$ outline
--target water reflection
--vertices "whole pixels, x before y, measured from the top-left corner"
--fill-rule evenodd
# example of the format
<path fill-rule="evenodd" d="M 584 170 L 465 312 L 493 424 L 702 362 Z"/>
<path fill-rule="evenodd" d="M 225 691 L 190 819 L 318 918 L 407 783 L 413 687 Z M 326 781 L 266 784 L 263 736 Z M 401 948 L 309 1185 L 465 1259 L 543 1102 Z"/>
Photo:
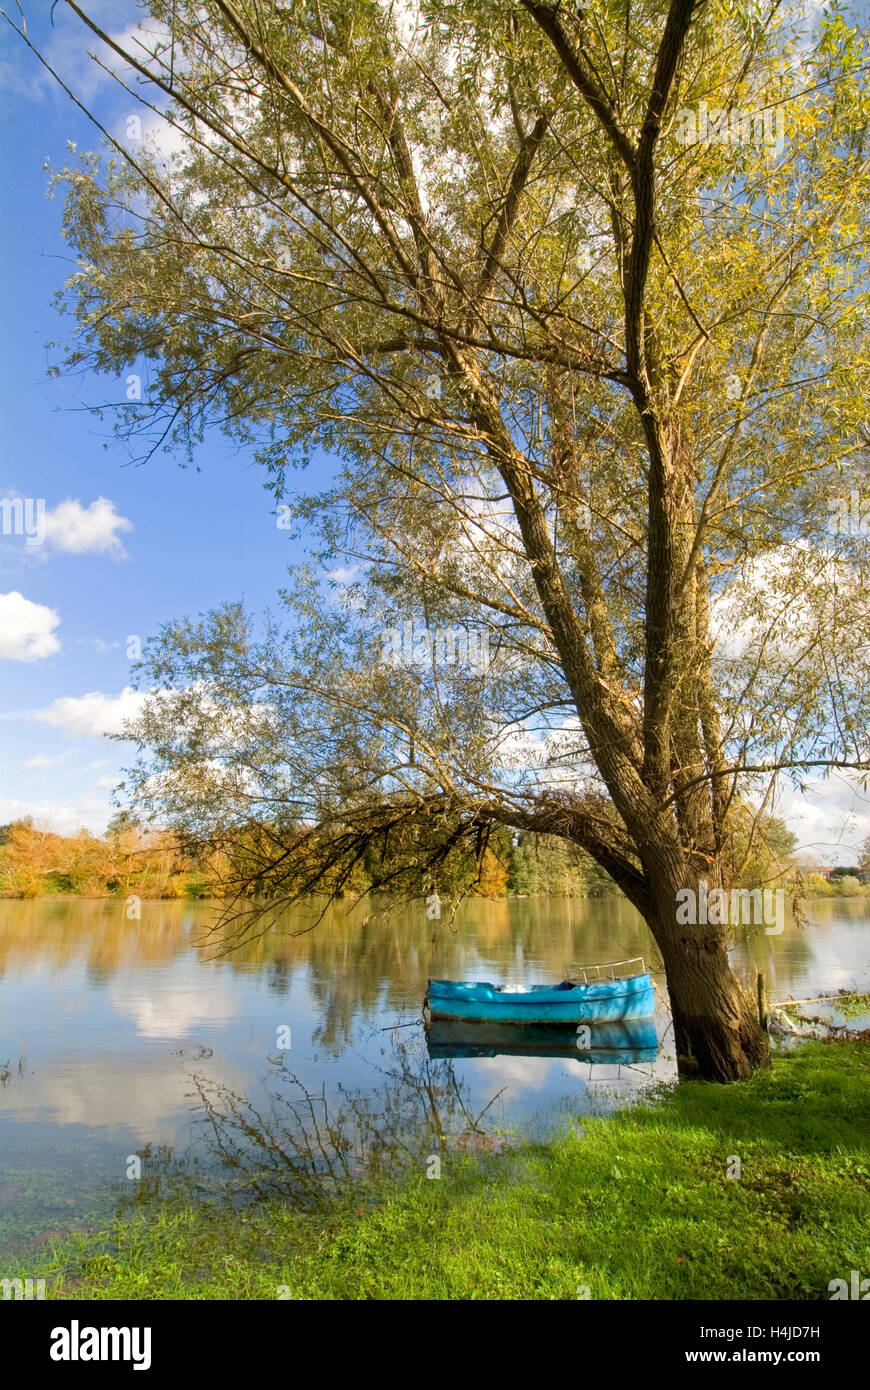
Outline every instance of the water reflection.
<path fill-rule="evenodd" d="M 270 1122 L 279 1092 L 297 1106 L 295 1119 L 282 1109 L 287 1135 L 306 1117 L 315 1145 L 329 1127 L 348 1139 L 341 1151 L 352 1169 L 374 1161 L 363 1136 L 382 1135 L 385 1154 L 425 1119 L 419 1144 L 433 1146 L 439 1122 L 446 1137 L 481 1131 L 563 1122 L 564 1116 L 620 1103 L 653 1081 L 673 1078 L 672 1035 L 664 1006 L 656 1016 L 657 1035 L 578 1056 L 574 1037 L 535 1047 L 530 1039 L 423 1035 L 421 1008 L 428 978 L 489 979 L 516 986 L 559 981 L 569 962 L 644 957 L 665 998 L 657 954 L 640 917 L 622 900 L 529 899 L 467 903 L 453 927 L 427 920 L 422 907 L 366 917 L 364 907 L 332 906 L 316 929 L 301 935 L 320 909 L 288 915 L 278 928 L 227 955 L 228 938 L 209 931 L 213 909 L 202 903 L 143 903 L 141 921 L 129 923 L 119 902 L 0 902 L 0 1070 L 10 1061 L 0 1093 L 0 1188 L 29 1206 L 28 1230 L 66 1206 L 76 1215 L 97 1184 L 116 1184 L 131 1153 L 176 1154 L 232 1167 L 230 1137 L 250 1106 Z M 732 958 L 752 988 L 760 970 L 771 1000 L 870 985 L 870 924 L 866 902 L 813 902 L 810 925 L 736 942 Z M 439 1087 L 461 1096 L 463 1109 L 447 1110 Z M 285 1031 L 290 1047 L 280 1054 L 280 1086 L 268 1058 L 277 1056 Z M 223 1115 L 224 1147 L 216 1145 L 213 1122 Z M 9 1207 L 0 1212 L 0 1244 Z"/>
<path fill-rule="evenodd" d="M 509 1143 L 506 1137 L 495 1134 L 487 1121 L 498 1092 L 478 1111 L 472 1106 L 468 1087 L 461 1083 L 449 1061 L 433 1059 L 419 1044 L 419 1034 L 407 1042 L 395 1035 L 390 1065 L 382 1069 L 377 1086 L 362 1091 L 340 1088 L 336 1097 L 310 1092 L 295 1073 L 280 1063 L 257 1102 L 199 1074 L 193 1079 L 201 1102 L 206 1149 L 218 1160 L 222 1171 L 233 1176 L 229 1192 L 234 1197 L 278 1195 L 304 1208 L 323 1206 L 350 1186 L 369 1185 L 412 1169 L 423 1172 L 432 1159 L 450 1151 L 495 1152 Z"/>
<path fill-rule="evenodd" d="M 614 1063 L 635 1064 L 655 1061 L 660 1051 L 655 1022 L 651 1019 L 594 1025 L 583 1032 L 573 1027 L 543 1027 L 472 1023 L 454 1020 L 434 1020 L 427 1031 L 427 1044 L 430 1057 L 443 1058 L 513 1056 L 570 1058 L 590 1065 Z"/>

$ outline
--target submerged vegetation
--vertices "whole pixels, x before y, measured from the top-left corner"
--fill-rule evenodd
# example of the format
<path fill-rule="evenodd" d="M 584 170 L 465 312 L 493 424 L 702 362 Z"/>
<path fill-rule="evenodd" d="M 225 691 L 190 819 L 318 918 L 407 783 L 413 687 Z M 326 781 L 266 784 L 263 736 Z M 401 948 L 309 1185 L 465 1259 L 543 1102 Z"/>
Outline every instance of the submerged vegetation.
<path fill-rule="evenodd" d="M 861 1043 L 808 1043 L 736 1087 L 690 1081 L 611 1117 L 576 1120 L 549 1144 L 518 1143 L 498 1153 L 483 1145 L 473 1156 L 460 1134 L 440 1148 L 440 1178 L 426 1176 L 432 1165 L 415 1155 L 401 1176 L 355 1178 L 318 1208 L 293 1200 L 290 1169 L 284 1197 L 274 1188 L 253 1206 L 194 1203 L 185 1191 L 153 1208 L 129 1199 L 116 1219 L 100 1230 L 71 1237 L 54 1247 L 39 1268 L 53 1298 L 108 1299 L 828 1299 L 830 1282 L 866 1268 L 870 1237 L 870 1049 Z"/>

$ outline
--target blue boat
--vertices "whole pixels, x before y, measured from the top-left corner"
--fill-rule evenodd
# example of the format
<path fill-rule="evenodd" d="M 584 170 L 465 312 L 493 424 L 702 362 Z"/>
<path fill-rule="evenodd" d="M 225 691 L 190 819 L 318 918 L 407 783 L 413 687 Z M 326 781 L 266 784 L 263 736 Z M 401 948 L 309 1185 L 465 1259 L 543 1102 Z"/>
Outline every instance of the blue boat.
<path fill-rule="evenodd" d="M 440 1020 L 431 1022 L 426 1035 L 429 1056 L 434 1059 L 497 1057 L 501 1055 L 576 1060 L 585 1064 L 652 1063 L 658 1055 L 658 1040 L 654 1019 L 637 1020 L 591 1025 L 526 1026 L 521 1028 L 508 1024 Z"/>
<path fill-rule="evenodd" d="M 560 984 L 521 987 L 503 986 L 485 982 L 429 980 L 425 1005 L 429 1021 L 454 1020 L 517 1025 L 554 1026 L 593 1024 L 650 1018 L 654 1012 L 654 993 L 651 979 L 647 971 L 617 977 L 617 969 L 644 963 L 637 959 L 605 966 L 576 967 Z"/>

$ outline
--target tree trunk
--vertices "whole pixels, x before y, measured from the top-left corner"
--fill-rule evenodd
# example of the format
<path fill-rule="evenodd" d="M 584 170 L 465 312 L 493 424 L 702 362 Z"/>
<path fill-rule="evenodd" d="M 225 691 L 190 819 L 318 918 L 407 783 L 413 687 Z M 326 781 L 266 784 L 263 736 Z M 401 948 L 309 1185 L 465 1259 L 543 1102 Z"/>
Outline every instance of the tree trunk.
<path fill-rule="evenodd" d="M 672 1011 L 679 1075 L 724 1083 L 747 1078 L 754 1070 L 771 1066 L 768 1039 L 759 1022 L 756 1007 L 729 966 L 725 927 L 713 925 L 677 925 L 673 895 L 649 923 L 663 958 Z"/>

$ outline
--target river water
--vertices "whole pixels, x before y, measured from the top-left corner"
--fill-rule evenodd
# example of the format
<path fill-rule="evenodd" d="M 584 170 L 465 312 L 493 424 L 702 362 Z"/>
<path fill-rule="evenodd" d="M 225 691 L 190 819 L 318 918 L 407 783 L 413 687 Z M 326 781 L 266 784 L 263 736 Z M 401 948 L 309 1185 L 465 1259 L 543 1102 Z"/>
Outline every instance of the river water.
<path fill-rule="evenodd" d="M 22 1253 L 104 1215 L 124 1190 L 166 1201 L 182 1181 L 209 1192 L 229 1182 L 241 1196 L 277 1190 L 309 1204 L 344 1177 L 438 1148 L 495 1149 L 517 1132 L 547 1133 L 573 1115 L 606 1111 L 676 1073 L 664 986 L 654 947 L 638 915 L 623 899 L 530 899 L 469 901 L 453 923 L 428 920 L 422 907 L 404 907 L 365 919 L 361 908 L 337 903 L 316 926 L 314 912 L 287 914 L 264 934 L 237 947 L 212 929 L 216 910 L 210 903 L 143 902 L 140 920 L 130 921 L 117 901 L 0 902 L 0 1250 Z M 617 1059 L 563 1055 L 430 1056 L 420 1019 L 428 977 L 488 980 L 513 985 L 559 981 L 569 964 L 616 960 L 642 955 L 658 985 L 657 1052 Z M 753 988 L 759 970 L 772 1000 L 870 986 L 870 904 L 865 900 L 814 901 L 804 926 L 788 919 L 781 935 L 756 931 L 734 945 L 732 961 Z"/>

